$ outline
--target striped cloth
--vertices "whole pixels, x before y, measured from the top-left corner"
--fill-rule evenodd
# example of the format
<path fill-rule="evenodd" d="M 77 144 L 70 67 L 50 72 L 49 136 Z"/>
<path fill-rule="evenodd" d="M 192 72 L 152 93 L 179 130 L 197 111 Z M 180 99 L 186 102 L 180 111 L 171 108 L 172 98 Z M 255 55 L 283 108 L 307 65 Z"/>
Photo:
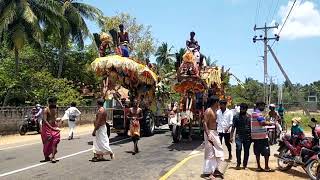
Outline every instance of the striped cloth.
<path fill-rule="evenodd" d="M 261 111 L 257 110 L 252 113 L 251 122 L 251 139 L 255 140 L 258 139 L 266 139 L 268 138 L 267 129 L 265 126 L 261 126 L 260 123 L 265 121 L 265 119 Z"/>

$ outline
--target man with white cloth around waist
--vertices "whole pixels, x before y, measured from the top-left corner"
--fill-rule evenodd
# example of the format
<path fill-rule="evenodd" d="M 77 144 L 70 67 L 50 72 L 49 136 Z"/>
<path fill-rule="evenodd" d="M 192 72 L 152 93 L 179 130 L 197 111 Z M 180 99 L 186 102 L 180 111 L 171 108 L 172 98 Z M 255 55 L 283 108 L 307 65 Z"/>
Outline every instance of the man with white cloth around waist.
<path fill-rule="evenodd" d="M 223 160 L 224 154 L 222 145 L 220 141 L 217 129 L 217 115 L 216 113 L 218 109 L 219 105 L 219 100 L 216 96 L 211 96 L 208 101 L 208 108 L 205 112 L 204 117 L 204 138 L 205 142 L 204 161 L 203 175 L 207 176 L 211 179 L 215 179 L 214 175 L 223 176 L 223 175 L 218 169 L 219 166 L 222 160 Z"/>
<path fill-rule="evenodd" d="M 69 140 L 73 139 L 74 135 L 75 128 L 76 124 L 76 120 L 78 120 L 78 119 L 81 114 L 81 113 L 76 107 L 76 103 L 74 102 L 72 102 L 70 107 L 66 110 L 64 115 L 62 119 L 63 120 L 68 120 L 69 131 L 69 135 L 68 140 Z"/>
<path fill-rule="evenodd" d="M 231 128 L 233 124 L 233 112 L 226 107 L 227 105 L 227 101 L 225 100 L 221 100 L 220 103 L 220 108 L 217 112 L 217 120 L 218 126 L 217 124 L 217 129 L 219 133 L 221 144 L 223 139 L 224 138 L 229 154 L 228 162 L 232 160 L 231 146 L 230 139 Z"/>
<path fill-rule="evenodd" d="M 106 121 L 107 119 L 107 113 L 103 106 L 104 104 L 104 100 L 100 98 L 97 102 L 98 111 L 96 115 L 96 119 L 94 123 L 94 130 L 92 134 L 93 137 L 94 135 L 93 145 L 93 149 L 94 157 L 92 158 L 92 162 L 103 161 L 104 161 L 103 155 L 110 155 L 111 159 L 114 159 L 114 154 L 111 149 L 109 143 L 109 139 L 107 133 Z"/>

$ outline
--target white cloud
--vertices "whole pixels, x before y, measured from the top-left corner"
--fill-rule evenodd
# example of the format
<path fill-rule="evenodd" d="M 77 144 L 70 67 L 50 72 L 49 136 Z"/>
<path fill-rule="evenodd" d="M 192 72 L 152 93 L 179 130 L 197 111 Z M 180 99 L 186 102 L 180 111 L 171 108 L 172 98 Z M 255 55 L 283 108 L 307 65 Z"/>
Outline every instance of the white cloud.
<path fill-rule="evenodd" d="M 291 40 L 301 38 L 316 37 L 320 37 L 320 11 L 316 5 L 312 0 L 303 1 L 301 5 L 301 0 L 298 0 L 295 5 L 280 35 L 281 39 L 282 38 Z M 279 28 L 281 27 L 284 22 L 287 15 L 293 3 L 293 0 L 290 0 L 286 6 L 281 6 L 279 11 L 278 14 L 281 18 L 281 22 Z M 279 30 L 274 30 L 274 33 L 278 33 Z"/>

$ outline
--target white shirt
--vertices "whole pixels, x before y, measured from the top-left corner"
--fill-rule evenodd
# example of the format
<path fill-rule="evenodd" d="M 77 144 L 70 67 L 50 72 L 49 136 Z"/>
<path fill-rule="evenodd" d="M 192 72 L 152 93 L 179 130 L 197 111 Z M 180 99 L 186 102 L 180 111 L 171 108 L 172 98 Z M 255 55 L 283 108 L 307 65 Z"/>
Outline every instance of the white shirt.
<path fill-rule="evenodd" d="M 69 120 L 69 116 L 72 115 L 76 116 L 78 118 L 81 114 L 81 112 L 75 107 L 72 107 L 68 108 L 65 112 L 65 113 L 62 119 L 63 120 Z"/>
<path fill-rule="evenodd" d="M 217 109 L 217 130 L 219 133 L 230 133 L 231 129 L 231 125 L 233 124 L 233 112 L 230 110 L 228 109 L 227 108 L 223 114 L 220 108 L 218 111 Z M 228 131 L 226 132 L 225 131 L 226 127 L 227 128 L 230 127 Z"/>

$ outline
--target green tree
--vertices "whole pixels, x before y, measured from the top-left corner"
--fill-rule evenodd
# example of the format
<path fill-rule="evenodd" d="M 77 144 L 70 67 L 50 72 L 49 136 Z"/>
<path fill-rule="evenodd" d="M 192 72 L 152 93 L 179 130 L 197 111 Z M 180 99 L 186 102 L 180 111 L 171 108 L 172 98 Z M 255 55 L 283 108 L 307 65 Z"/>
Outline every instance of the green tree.
<path fill-rule="evenodd" d="M 158 66 L 163 67 L 161 66 L 165 66 L 169 64 L 172 64 L 174 59 L 174 54 L 171 53 L 172 47 L 169 48 L 167 43 L 162 43 L 161 46 L 159 46 L 155 54 L 156 58 L 156 63 L 157 61 Z"/>
<path fill-rule="evenodd" d="M 0 0 L 0 40 L 1 44 L 7 44 L 10 49 L 14 51 L 15 61 L 15 69 L 18 74 L 19 70 L 19 54 L 24 45 L 28 42 L 32 44 L 41 45 L 43 44 L 43 32 L 41 26 L 45 27 L 46 25 L 51 24 L 55 29 L 59 28 L 59 23 L 57 23 L 57 20 L 61 20 L 60 14 L 61 10 L 55 0 Z"/>
<path fill-rule="evenodd" d="M 154 52 L 156 48 L 155 47 L 155 40 L 152 34 L 151 30 L 151 26 L 146 26 L 137 22 L 136 18 L 126 13 L 121 13 L 114 16 L 108 17 L 104 17 L 100 19 L 100 23 L 103 32 L 107 32 L 112 29 L 116 29 L 117 31 L 119 24 L 123 24 L 126 30 L 129 34 L 131 53 L 132 56 L 139 59 L 140 60 L 144 61 L 151 56 Z"/>
<path fill-rule="evenodd" d="M 98 21 L 102 14 L 102 13 L 99 9 L 87 4 L 79 2 L 75 0 L 59 0 L 60 5 L 62 6 L 62 10 L 64 18 L 66 19 L 67 23 L 64 23 L 64 27 L 60 29 L 59 34 L 60 53 L 58 72 L 58 78 L 60 78 L 62 74 L 65 57 L 65 52 L 66 54 L 68 44 L 71 37 L 71 42 L 76 43 L 81 50 L 84 46 L 84 39 L 91 36 L 85 20 L 86 19 L 93 21 Z"/>
<path fill-rule="evenodd" d="M 207 66 L 216 66 L 217 62 L 217 60 L 212 60 L 210 56 L 209 56 L 205 58 L 207 59 L 206 60 Z"/>
<path fill-rule="evenodd" d="M 247 78 L 244 83 L 243 86 L 239 85 L 233 86 L 230 87 L 228 92 L 227 93 L 231 95 L 235 104 L 238 104 L 244 102 L 249 104 L 252 105 L 258 100 L 262 98 L 263 98 L 263 84 L 251 78 Z"/>

